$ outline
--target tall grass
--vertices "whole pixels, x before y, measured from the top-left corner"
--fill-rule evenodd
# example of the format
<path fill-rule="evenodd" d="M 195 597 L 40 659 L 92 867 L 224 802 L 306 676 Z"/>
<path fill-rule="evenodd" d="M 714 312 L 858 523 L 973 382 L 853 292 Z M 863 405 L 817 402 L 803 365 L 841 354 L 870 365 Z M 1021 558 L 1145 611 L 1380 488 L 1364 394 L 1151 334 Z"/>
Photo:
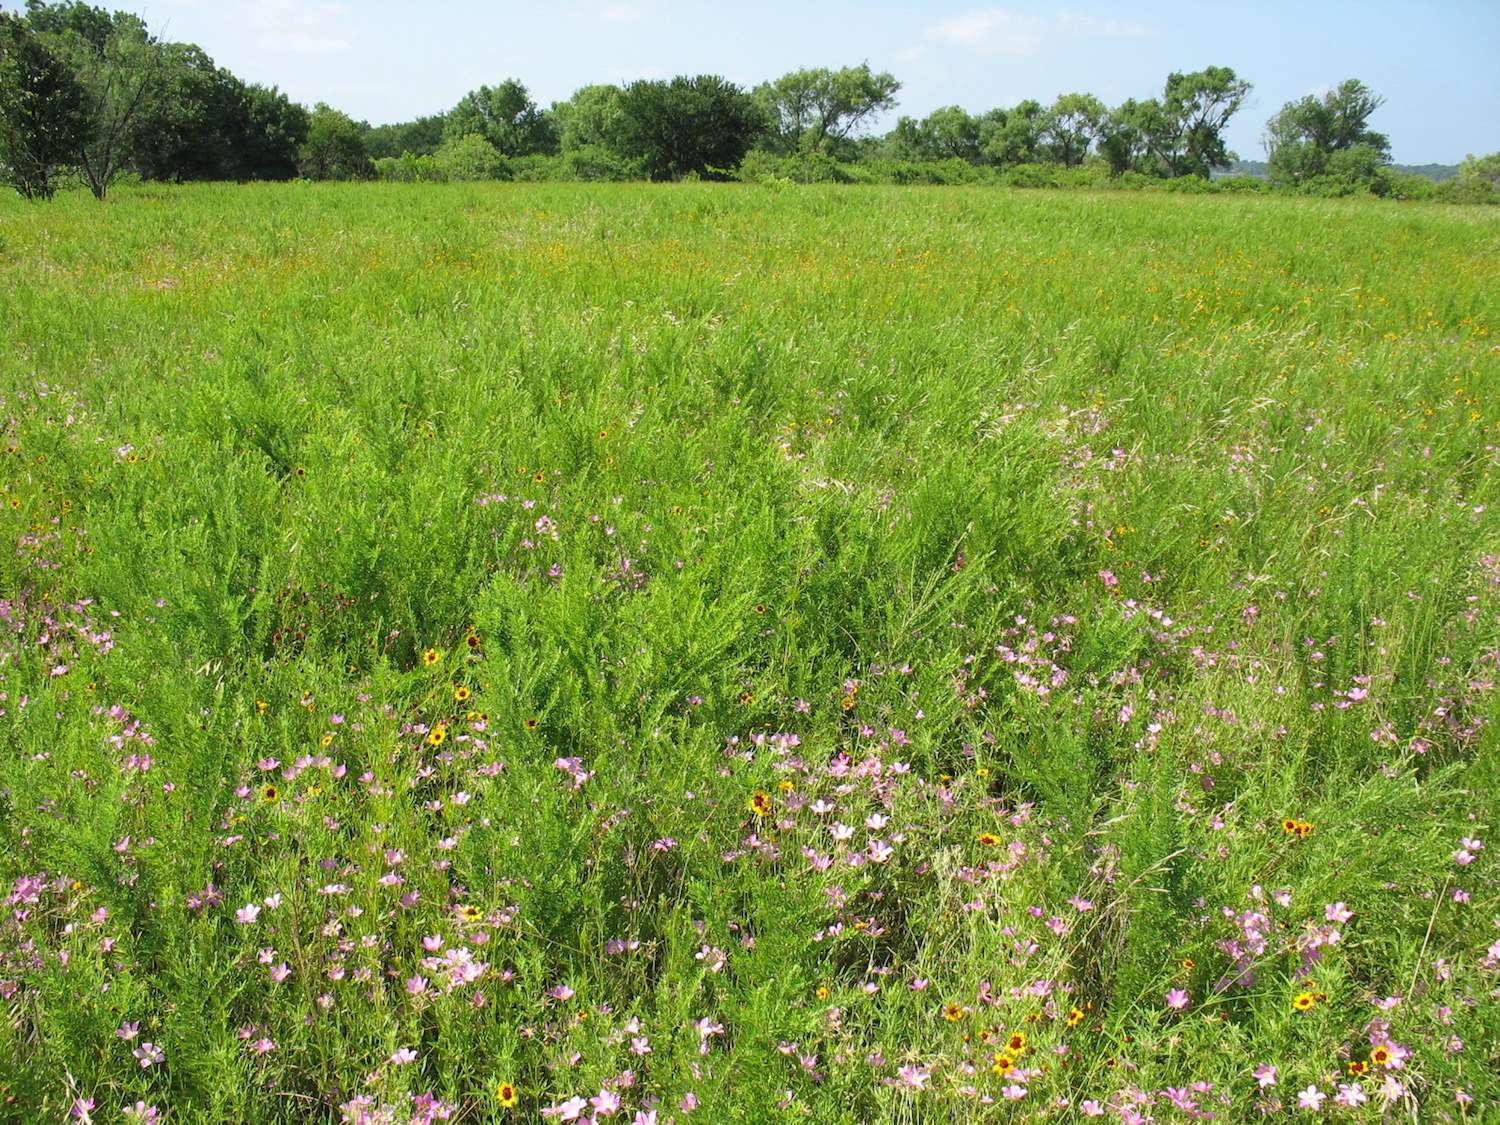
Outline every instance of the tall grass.
<path fill-rule="evenodd" d="M 1241 1120 L 1276 1115 L 1482 1121 L 1500 1102 L 1495 804 L 1500 537 L 1494 517 L 1500 425 L 1500 224 L 1488 213 L 1314 200 L 835 186 L 300 185 L 122 190 L 110 204 L 0 202 L 5 331 L 0 587 L 0 858 L 9 889 L 0 926 L 0 1090 L 12 1120 L 271 1122 L 589 1119 L 746 1121 Z"/>

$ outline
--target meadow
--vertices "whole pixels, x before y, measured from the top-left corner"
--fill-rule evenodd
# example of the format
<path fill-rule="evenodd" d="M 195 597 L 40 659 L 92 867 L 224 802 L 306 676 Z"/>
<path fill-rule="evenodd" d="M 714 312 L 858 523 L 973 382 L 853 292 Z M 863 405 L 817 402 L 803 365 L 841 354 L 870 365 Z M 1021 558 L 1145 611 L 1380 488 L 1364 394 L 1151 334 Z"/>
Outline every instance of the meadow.
<path fill-rule="evenodd" d="M 870 1122 L 1500 1121 L 1500 861 L 1496 694 L 1500 633 L 1500 218 L 1489 209 L 1287 198 L 768 185 L 310 184 L 131 188 L 0 207 L 0 1121 L 109 1123 Z"/>

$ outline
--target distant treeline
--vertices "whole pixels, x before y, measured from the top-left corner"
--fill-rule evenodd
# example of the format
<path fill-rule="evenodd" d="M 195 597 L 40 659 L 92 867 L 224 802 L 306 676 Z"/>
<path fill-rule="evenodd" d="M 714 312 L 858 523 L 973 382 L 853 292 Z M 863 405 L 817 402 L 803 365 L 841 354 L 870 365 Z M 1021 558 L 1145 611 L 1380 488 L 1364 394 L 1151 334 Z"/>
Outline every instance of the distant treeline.
<path fill-rule="evenodd" d="M 322 103 L 307 111 L 273 88 L 244 84 L 195 46 L 156 39 L 137 16 L 70 2 L 27 0 L 25 16 L 0 12 L 0 165 L 11 185 L 30 198 L 47 198 L 69 181 L 86 184 L 100 199 L 122 175 L 149 181 L 374 178 L 393 181 L 738 179 L 763 182 L 948 183 L 1289 192 L 1500 202 L 1500 154 L 1469 160 L 1442 176 L 1391 165 L 1389 139 L 1368 125 L 1383 100 L 1355 79 L 1326 94 L 1288 103 L 1265 124 L 1263 165 L 1241 162 L 1225 147 L 1224 130 L 1252 89 L 1227 66 L 1167 76 L 1160 95 L 1109 107 L 1092 94 L 1076 93 L 975 113 L 950 105 L 920 119 L 902 115 L 885 135 L 868 135 L 868 123 L 896 106 L 900 81 L 866 66 L 798 70 L 748 90 L 713 75 L 587 87 L 544 110 L 514 78 L 472 91 L 447 112 L 374 128 Z"/>

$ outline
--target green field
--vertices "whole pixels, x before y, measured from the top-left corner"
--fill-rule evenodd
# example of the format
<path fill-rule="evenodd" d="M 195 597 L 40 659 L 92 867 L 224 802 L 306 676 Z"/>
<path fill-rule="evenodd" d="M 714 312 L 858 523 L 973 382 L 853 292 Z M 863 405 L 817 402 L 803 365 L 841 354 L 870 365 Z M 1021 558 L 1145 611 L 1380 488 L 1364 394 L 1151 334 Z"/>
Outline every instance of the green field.
<path fill-rule="evenodd" d="M 1492 210 L 1258 197 L 763 185 L 285 185 L 121 189 L 103 206 L 77 192 L 46 208 L 0 198 L 0 774 L 0 1120 L 203 1123 L 499 1121 L 924 1123 L 1009 1121 L 1499 1120 L 1500 885 L 1496 700 L 1500 631 L 1500 218 Z"/>

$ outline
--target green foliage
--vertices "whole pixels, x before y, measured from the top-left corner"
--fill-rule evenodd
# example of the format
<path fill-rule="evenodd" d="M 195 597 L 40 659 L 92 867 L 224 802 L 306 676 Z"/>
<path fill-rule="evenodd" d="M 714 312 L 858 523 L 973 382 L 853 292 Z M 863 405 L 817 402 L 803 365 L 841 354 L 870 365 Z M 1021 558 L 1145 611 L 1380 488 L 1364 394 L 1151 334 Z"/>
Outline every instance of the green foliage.
<path fill-rule="evenodd" d="M 830 152 L 874 116 L 894 107 L 901 83 L 888 73 L 872 73 L 867 62 L 857 67 L 847 67 L 834 71 L 824 68 L 799 70 L 757 87 L 753 94 L 763 109 L 775 150 L 784 154 Z"/>
<path fill-rule="evenodd" d="M 400 157 L 407 153 L 417 156 L 434 155 L 442 143 L 447 119 L 444 113 L 419 118 L 411 122 L 373 127 L 364 134 L 366 149 L 372 160 Z"/>
<path fill-rule="evenodd" d="M 496 87 L 483 86 L 467 94 L 445 117 L 442 134 L 445 142 L 455 142 L 474 135 L 485 138 L 500 155 L 508 157 L 555 153 L 558 149 L 558 139 L 551 119 L 532 102 L 525 86 L 511 78 Z"/>
<path fill-rule="evenodd" d="M 692 78 L 680 77 L 667 81 L 638 81 L 623 89 L 618 100 L 618 115 L 613 124 L 608 146 L 626 160 L 637 160 L 647 176 L 655 180 L 680 179 L 688 175 L 722 175 L 736 168 L 765 124 L 756 102 L 739 87 L 718 77 L 702 75 Z"/>
<path fill-rule="evenodd" d="M 83 90 L 70 71 L 19 18 L 0 12 L 0 158 L 12 186 L 28 199 L 52 199 L 61 173 L 78 160 L 90 131 Z"/>
<path fill-rule="evenodd" d="M 1265 140 L 1271 180 L 1278 183 L 1309 184 L 1323 177 L 1355 187 L 1372 184 L 1379 167 L 1389 162 L 1389 138 L 1369 130 L 1368 119 L 1383 102 L 1359 81 L 1350 79 L 1320 98 L 1311 95 L 1287 104 L 1267 123 Z"/>
<path fill-rule="evenodd" d="M 363 134 L 358 125 L 347 115 L 320 102 L 315 107 L 309 118 L 306 139 L 301 146 L 299 154 L 299 175 L 310 180 L 339 180 L 362 179 L 373 174 L 373 166 L 364 145 Z"/>
<path fill-rule="evenodd" d="M 433 159 L 447 179 L 457 181 L 497 180 L 510 178 L 510 168 L 506 159 L 486 137 L 478 134 L 469 134 L 444 141 Z"/>
<path fill-rule="evenodd" d="M 1020 192 L 999 182 L 1108 183 L 1104 162 L 979 167 L 964 160 L 826 162 L 846 175 L 970 177 L 983 187 L 792 183 L 768 154 L 746 160 L 770 186 L 451 183 L 118 187 L 105 210 L 77 192 L 45 210 L 0 198 L 14 348 L 0 351 L 0 999 L 0 1083 L 15 1121 L 115 1120 L 138 1100 L 168 1121 L 556 1120 L 593 1100 L 680 1121 L 981 1122 L 1131 1109 L 1165 1119 L 1276 1120 L 1312 1087 L 1346 1120 L 1459 1118 L 1496 1099 L 1495 935 L 1500 545 L 1496 539 L 1497 215 L 1297 197 L 1231 198 L 1247 185 L 1180 176 L 1172 192 Z M 568 156 L 512 159 L 520 174 Z"/>

